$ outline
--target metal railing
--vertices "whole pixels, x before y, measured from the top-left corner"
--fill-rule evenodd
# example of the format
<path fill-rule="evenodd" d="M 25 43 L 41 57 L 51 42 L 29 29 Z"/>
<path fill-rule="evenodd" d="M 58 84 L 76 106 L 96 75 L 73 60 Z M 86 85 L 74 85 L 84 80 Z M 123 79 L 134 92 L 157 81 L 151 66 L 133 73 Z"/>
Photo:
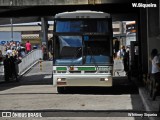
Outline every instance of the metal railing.
<path fill-rule="evenodd" d="M 4 81 L 4 67 L 1 63 L 0 65 L 0 82 L 3 81 Z"/>
<path fill-rule="evenodd" d="M 38 49 L 37 49 L 35 50 L 34 50 L 29 53 L 23 58 L 21 63 L 18 65 L 19 69 L 19 73 L 20 75 L 33 65 L 35 63 L 38 61 L 40 60 L 38 59 L 42 59 L 42 50 Z"/>
<path fill-rule="evenodd" d="M 3 81 L 4 77 L 4 68 L 3 63 L 4 62 L 0 61 L 0 82 Z M 5 54 L 5 47 L 1 45 L 0 44 L 0 49 L 2 52 L 2 54 Z"/>
<path fill-rule="evenodd" d="M 23 75 L 23 73 L 24 73 L 28 70 L 35 64 L 38 62 L 39 62 L 40 58 L 41 60 L 43 55 L 42 53 L 42 50 L 38 49 L 34 50 L 29 53 L 24 57 L 22 58 L 22 62 L 19 64 L 18 65 L 19 72 L 18 73 L 19 75 Z M 3 81 L 4 81 L 4 65 L 2 64 L 0 64 L 0 82 Z"/>

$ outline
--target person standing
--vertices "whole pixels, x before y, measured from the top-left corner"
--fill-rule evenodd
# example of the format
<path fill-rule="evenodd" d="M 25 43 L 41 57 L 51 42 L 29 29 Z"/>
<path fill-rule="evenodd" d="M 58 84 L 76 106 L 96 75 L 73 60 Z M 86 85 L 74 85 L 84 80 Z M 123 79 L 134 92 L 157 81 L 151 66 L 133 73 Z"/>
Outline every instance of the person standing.
<path fill-rule="evenodd" d="M 127 75 L 128 75 L 129 65 L 129 52 L 126 51 L 126 49 L 123 49 L 123 60 L 124 70 L 126 74 Z"/>
<path fill-rule="evenodd" d="M 9 78 L 11 78 L 12 74 L 11 73 L 11 69 L 10 64 L 11 66 L 11 61 L 8 57 L 8 54 L 6 54 L 6 57 L 3 62 L 4 64 L 4 78 L 6 82 L 9 82 Z"/>
<path fill-rule="evenodd" d="M 124 48 L 126 47 L 121 45 L 121 49 L 117 52 L 117 56 L 119 59 L 123 59 L 124 54 L 123 49 L 126 49 Z"/>
<path fill-rule="evenodd" d="M 114 48 L 114 53 L 115 51 L 114 56 L 115 59 L 117 57 L 117 53 L 119 50 L 120 40 L 119 42 L 117 38 L 116 37 Z"/>
<path fill-rule="evenodd" d="M 31 45 L 29 41 L 27 41 L 26 46 L 25 44 L 27 55 L 31 50 Z"/>
<path fill-rule="evenodd" d="M 43 56 L 43 60 L 47 60 L 47 48 L 45 44 L 43 44 L 42 47 Z"/>
<path fill-rule="evenodd" d="M 153 96 L 153 99 L 154 101 L 157 95 L 158 90 L 160 87 L 159 83 L 160 85 L 160 58 L 158 54 L 158 50 L 156 49 L 152 49 L 151 54 L 152 69 L 151 73 L 152 73 L 154 79 L 153 80 L 153 94 L 152 98 Z M 152 95 L 152 92 L 151 94 Z"/>

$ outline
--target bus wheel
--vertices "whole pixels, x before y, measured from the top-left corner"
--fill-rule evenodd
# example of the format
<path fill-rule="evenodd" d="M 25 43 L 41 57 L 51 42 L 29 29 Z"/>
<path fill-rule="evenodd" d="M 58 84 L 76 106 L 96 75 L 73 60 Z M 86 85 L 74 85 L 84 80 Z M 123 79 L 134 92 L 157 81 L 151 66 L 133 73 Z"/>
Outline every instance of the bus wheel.
<path fill-rule="evenodd" d="M 59 94 L 63 94 L 67 91 L 65 91 L 65 87 L 57 87 L 57 91 Z"/>

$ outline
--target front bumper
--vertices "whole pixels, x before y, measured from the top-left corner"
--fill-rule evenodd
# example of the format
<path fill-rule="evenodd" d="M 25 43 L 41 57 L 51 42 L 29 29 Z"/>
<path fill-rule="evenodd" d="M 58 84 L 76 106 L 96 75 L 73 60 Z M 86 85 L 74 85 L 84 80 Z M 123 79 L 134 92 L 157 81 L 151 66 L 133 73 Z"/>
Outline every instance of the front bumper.
<path fill-rule="evenodd" d="M 103 87 L 108 86 L 112 86 L 112 77 L 111 75 L 101 74 L 57 74 L 53 75 L 53 84 L 58 87 L 76 86 L 82 86 L 80 87 L 85 86 L 83 87 L 88 86 L 95 87 L 98 86 L 96 87 L 100 86 Z"/>

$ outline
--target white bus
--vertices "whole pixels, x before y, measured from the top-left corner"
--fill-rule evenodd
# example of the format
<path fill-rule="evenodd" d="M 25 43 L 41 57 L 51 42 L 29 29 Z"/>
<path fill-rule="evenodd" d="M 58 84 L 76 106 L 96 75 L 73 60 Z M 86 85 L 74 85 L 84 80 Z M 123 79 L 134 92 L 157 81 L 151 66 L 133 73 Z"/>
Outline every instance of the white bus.
<path fill-rule="evenodd" d="M 64 93 L 68 86 L 69 87 L 107 87 L 112 86 L 113 63 L 112 48 L 112 37 L 113 33 L 112 28 L 112 20 L 110 14 L 102 12 L 92 11 L 76 11 L 72 12 L 67 12 L 56 14 L 54 20 L 53 46 L 53 83 L 57 88 L 58 93 Z"/>

